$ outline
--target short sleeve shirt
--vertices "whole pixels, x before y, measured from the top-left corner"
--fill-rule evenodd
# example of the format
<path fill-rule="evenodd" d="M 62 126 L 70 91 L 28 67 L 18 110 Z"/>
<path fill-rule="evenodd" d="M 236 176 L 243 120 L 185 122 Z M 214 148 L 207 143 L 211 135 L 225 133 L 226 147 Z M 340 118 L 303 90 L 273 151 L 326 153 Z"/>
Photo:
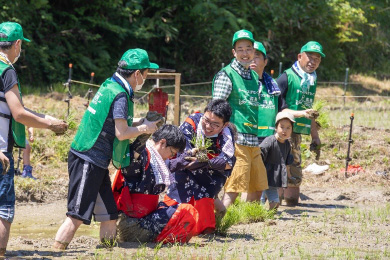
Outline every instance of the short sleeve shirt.
<path fill-rule="evenodd" d="M 12 69 L 8 69 L 2 76 L 2 80 L 5 88 L 0 91 L 4 91 L 4 93 L 8 92 L 12 87 L 18 84 L 18 80 L 17 76 L 16 71 Z"/>
<path fill-rule="evenodd" d="M 278 111 L 280 111 L 288 107 L 286 100 L 286 98 L 288 90 L 288 78 L 286 73 L 284 72 L 276 81 L 281 91 L 278 102 Z"/>
<path fill-rule="evenodd" d="M 0 91 L 6 93 L 11 90 L 14 86 L 18 84 L 18 80 L 17 76 L 16 71 L 12 69 L 8 69 L 1 77 Z M 8 132 L 8 136 L 1 136 L 0 147 L 2 151 L 12 152 L 12 149 L 14 145 L 14 142 L 13 137 L 9 128 Z"/>

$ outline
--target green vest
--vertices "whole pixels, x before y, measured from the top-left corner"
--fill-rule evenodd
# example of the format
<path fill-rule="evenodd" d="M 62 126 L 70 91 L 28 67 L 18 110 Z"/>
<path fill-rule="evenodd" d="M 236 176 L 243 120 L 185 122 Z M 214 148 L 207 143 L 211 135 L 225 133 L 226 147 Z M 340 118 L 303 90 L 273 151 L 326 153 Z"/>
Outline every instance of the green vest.
<path fill-rule="evenodd" d="M 257 135 L 257 130 L 258 108 L 260 104 L 258 98 L 258 77 L 257 73 L 251 70 L 251 79 L 249 80 L 243 78 L 229 65 L 222 69 L 228 76 L 232 83 L 232 90 L 227 100 L 231 107 L 232 111 L 232 115 L 230 121 L 236 126 L 238 133 L 245 133 L 250 134 Z M 213 89 L 214 91 L 214 84 Z"/>
<path fill-rule="evenodd" d="M 104 123 L 108 115 L 112 102 L 118 94 L 125 92 L 128 100 L 128 112 L 129 116 L 126 123 L 131 127 L 133 120 L 133 109 L 134 103 L 129 98 L 129 96 L 122 86 L 110 78 L 101 85 L 98 91 L 89 105 L 82 119 L 75 137 L 71 145 L 72 149 L 82 152 L 86 151 L 92 148 L 101 133 Z M 122 168 L 128 166 L 130 163 L 129 140 L 120 141 L 115 137 L 113 145 L 113 154 L 112 159 L 113 165 L 117 168 Z"/>
<path fill-rule="evenodd" d="M 288 79 L 288 91 L 286 97 L 286 102 L 289 109 L 294 110 L 304 110 L 312 108 L 314 101 L 316 90 L 317 82 L 315 82 L 313 86 L 310 87 L 307 93 L 303 93 L 301 87 L 301 79 L 291 68 L 284 71 L 287 75 Z M 302 117 L 294 119 L 296 122 L 293 129 L 294 133 L 309 135 L 311 131 L 311 119 L 306 118 Z"/>
<path fill-rule="evenodd" d="M 276 115 L 278 111 L 278 96 L 268 94 L 267 87 L 263 84 L 260 91 L 260 103 L 258 115 L 258 132 L 257 137 L 266 137 L 274 134 L 275 128 L 275 121 Z"/>
<path fill-rule="evenodd" d="M 25 126 L 22 124 L 15 121 L 13 117 L 11 119 L 11 126 L 13 137 L 15 143 L 14 146 L 20 148 L 25 148 L 26 143 L 26 139 Z M 2 76 L 4 72 L 8 69 L 14 69 L 13 67 L 1 61 L 0 62 L 0 75 Z M 20 84 L 18 79 L 18 87 L 21 100 L 22 98 Z M 11 116 L 13 115 L 10 112 Z"/>

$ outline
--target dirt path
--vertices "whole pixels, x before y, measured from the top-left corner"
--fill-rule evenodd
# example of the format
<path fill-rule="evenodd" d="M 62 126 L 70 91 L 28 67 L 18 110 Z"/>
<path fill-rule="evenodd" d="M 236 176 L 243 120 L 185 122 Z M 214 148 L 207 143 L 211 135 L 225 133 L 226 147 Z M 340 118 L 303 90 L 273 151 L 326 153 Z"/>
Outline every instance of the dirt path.
<path fill-rule="evenodd" d="M 11 237 L 6 255 L 12 259 L 166 259 L 274 259 L 278 258 L 293 259 L 311 258 L 328 259 L 358 259 L 368 257 L 368 259 L 381 259 L 390 258 L 390 192 L 386 187 L 376 186 L 361 188 L 350 186 L 311 188 L 306 185 L 302 189 L 301 204 L 297 207 L 290 207 L 282 206 L 275 219 L 268 222 L 234 226 L 229 232 L 228 237 L 196 237 L 186 246 L 162 246 L 154 244 L 139 245 L 135 243 L 123 243 L 111 251 L 97 248 L 98 242 L 98 227 L 95 223 L 90 226 L 82 226 L 66 252 L 57 252 L 52 250 L 51 246 L 55 233 L 65 217 L 66 207 L 66 200 L 42 204 L 18 204 L 16 210 L 16 217 L 11 230 Z"/>

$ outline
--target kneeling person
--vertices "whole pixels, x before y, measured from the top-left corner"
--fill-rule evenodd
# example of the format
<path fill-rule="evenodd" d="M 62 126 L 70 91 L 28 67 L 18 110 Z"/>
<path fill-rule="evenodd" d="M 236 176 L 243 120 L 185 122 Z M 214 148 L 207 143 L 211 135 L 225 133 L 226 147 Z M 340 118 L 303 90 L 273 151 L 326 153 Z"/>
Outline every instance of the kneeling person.
<path fill-rule="evenodd" d="M 182 133 L 176 126 L 170 125 L 164 125 L 152 135 L 152 139 L 143 144 L 137 138 L 130 146 L 130 152 L 132 160 L 129 166 L 118 171 L 114 181 L 113 190 L 118 209 L 121 212 L 117 223 L 118 239 L 121 242 L 172 242 L 187 242 L 192 236 L 192 232 L 198 217 L 196 210 L 191 205 L 183 204 L 168 206 L 162 202 L 159 203 L 159 196 L 173 180 L 170 172 L 164 160 L 168 159 L 175 156 L 177 152 L 183 151 L 185 146 L 185 139 Z"/>
<path fill-rule="evenodd" d="M 228 126 L 232 111 L 228 101 L 221 99 L 214 99 L 205 107 L 204 114 L 198 113 L 190 115 L 180 127 L 186 138 L 186 152 L 180 155 L 176 158 L 170 160 L 169 165 L 170 170 L 175 173 L 175 180 L 168 189 L 164 202 L 168 205 L 174 205 L 178 203 L 189 203 L 195 207 L 199 214 L 199 221 L 196 228 L 196 234 L 206 233 L 210 233 L 214 231 L 216 222 L 214 212 L 215 208 L 214 203 L 221 208 L 217 208 L 217 214 L 223 215 L 226 210 L 217 197 L 227 179 L 230 175 L 235 162 L 234 151 L 234 137 L 233 130 Z M 209 147 L 206 146 L 208 159 L 206 158 L 205 163 L 198 155 L 196 161 L 189 162 L 187 158 L 195 155 L 196 149 L 203 143 L 209 143 Z"/>

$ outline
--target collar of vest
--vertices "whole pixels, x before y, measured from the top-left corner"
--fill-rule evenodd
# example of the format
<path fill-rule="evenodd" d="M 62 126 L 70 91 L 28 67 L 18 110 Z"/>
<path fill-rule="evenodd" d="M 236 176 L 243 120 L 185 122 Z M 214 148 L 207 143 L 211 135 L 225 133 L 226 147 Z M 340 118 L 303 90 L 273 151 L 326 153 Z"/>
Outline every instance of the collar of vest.
<path fill-rule="evenodd" d="M 112 77 L 112 79 L 120 85 L 121 85 L 123 89 L 127 92 L 132 102 L 134 98 L 134 92 L 129 83 L 120 75 L 116 72 L 115 72 Z"/>

